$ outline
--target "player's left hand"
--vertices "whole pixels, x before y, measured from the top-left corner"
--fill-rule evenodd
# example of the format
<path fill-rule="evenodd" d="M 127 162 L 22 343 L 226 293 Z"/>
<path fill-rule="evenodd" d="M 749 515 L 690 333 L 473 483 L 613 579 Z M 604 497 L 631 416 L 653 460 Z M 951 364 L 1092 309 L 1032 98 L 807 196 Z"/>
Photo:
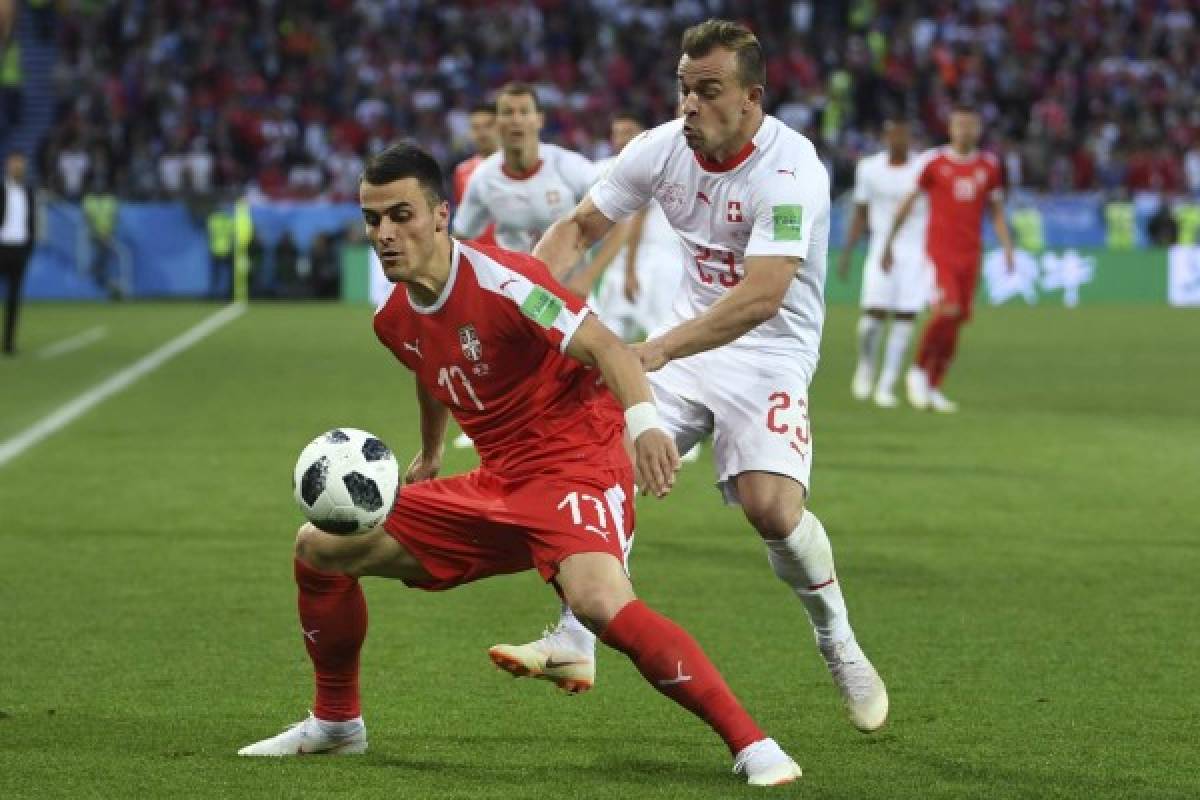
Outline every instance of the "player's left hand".
<path fill-rule="evenodd" d="M 437 476 L 440 470 L 441 462 L 440 456 L 428 456 L 422 450 L 414 457 L 405 474 L 404 481 L 405 485 L 433 479 Z"/>
<path fill-rule="evenodd" d="M 657 497 L 662 497 L 668 494 L 673 487 L 675 475 L 680 466 L 680 459 L 673 440 L 665 431 L 657 428 L 650 428 L 642 433 L 634 443 L 634 451 L 635 479 L 643 495 L 652 494 Z"/>
<path fill-rule="evenodd" d="M 665 350 L 657 340 L 647 340 L 647 341 L 630 345 L 641 361 L 644 371 L 651 372 L 660 369 L 667 364 L 670 360 Z"/>

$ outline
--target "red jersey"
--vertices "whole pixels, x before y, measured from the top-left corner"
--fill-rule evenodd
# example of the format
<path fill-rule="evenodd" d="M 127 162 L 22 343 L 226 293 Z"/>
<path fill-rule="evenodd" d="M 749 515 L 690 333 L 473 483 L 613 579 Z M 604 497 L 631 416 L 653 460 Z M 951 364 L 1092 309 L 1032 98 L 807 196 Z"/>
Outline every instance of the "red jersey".
<path fill-rule="evenodd" d="M 478 449 L 484 469 L 506 478 L 577 472 L 581 469 L 629 466 L 622 442 L 624 419 L 622 409 L 606 387 L 598 386 L 598 373 L 564 353 L 568 343 L 589 312 L 586 304 L 554 280 L 543 263 L 531 256 L 497 248 L 476 247 L 455 240 L 449 278 L 438 300 L 429 307 L 414 305 L 404 284 L 397 284 L 374 317 L 375 333 L 429 393 L 446 406 Z"/>
<path fill-rule="evenodd" d="M 477 154 L 457 164 L 453 172 L 452 181 L 453 199 L 456 207 L 461 204 L 470 176 L 484 159 Z M 470 241 L 477 244 L 493 247 L 498 246 L 495 237 L 495 224 L 491 223 L 476 239 Z"/>
<path fill-rule="evenodd" d="M 926 241 L 926 251 L 939 269 L 958 268 L 977 269 L 982 255 L 982 224 L 983 212 L 991 196 L 1002 189 L 1003 181 L 999 160 L 991 153 L 977 152 L 964 158 L 943 147 L 927 162 L 918 179 L 918 185 L 929 197 L 929 218 Z"/>

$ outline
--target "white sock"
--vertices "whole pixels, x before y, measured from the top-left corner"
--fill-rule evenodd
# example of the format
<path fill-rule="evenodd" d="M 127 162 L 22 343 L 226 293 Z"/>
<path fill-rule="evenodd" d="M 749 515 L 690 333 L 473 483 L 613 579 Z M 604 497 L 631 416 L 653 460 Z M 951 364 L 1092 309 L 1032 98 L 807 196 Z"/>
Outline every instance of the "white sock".
<path fill-rule="evenodd" d="M 859 320 L 857 327 L 858 352 L 859 366 L 867 368 L 873 373 L 875 366 L 879 342 L 883 331 L 884 321 L 864 314 Z"/>
<path fill-rule="evenodd" d="M 350 720 L 340 721 L 330 721 L 317 719 L 318 725 L 322 732 L 328 736 L 335 737 L 342 737 L 351 735 L 364 726 L 362 717 L 360 716 Z"/>
<path fill-rule="evenodd" d="M 557 630 L 568 638 L 576 650 L 585 654 L 593 654 L 595 649 L 596 636 L 580 622 L 564 601 L 561 608 L 560 622 Z"/>
<path fill-rule="evenodd" d="M 768 549 L 768 558 L 777 576 L 792 588 L 805 607 L 813 626 L 819 644 L 830 644 L 852 638 L 845 602 L 836 576 L 831 545 L 822 524 L 814 514 L 806 510 L 797 526 L 787 538 L 780 540 L 764 540 Z"/>
<path fill-rule="evenodd" d="M 900 374 L 903 362 L 911 337 L 914 324 L 913 320 L 905 320 L 893 319 L 884 350 L 883 363 L 878 385 L 880 391 L 892 392 L 894 385 Z"/>

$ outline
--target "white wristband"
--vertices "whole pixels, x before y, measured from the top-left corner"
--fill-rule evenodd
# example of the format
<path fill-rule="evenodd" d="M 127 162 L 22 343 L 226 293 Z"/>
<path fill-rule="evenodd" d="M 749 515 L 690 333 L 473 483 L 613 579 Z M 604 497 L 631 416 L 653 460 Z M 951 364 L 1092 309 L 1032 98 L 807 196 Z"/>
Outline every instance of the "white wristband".
<path fill-rule="evenodd" d="M 635 442 L 646 430 L 653 428 L 662 429 L 656 407 L 652 402 L 640 402 L 625 410 L 625 416 L 627 428 L 631 441 Z"/>

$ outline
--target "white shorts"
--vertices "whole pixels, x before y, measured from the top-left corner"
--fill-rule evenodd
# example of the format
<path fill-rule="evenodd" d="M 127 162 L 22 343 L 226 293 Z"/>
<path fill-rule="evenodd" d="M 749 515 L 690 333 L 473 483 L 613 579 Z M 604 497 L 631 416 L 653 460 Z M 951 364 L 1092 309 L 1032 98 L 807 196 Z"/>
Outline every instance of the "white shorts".
<path fill-rule="evenodd" d="M 812 447 L 807 398 L 810 373 L 802 356 L 757 351 L 729 345 L 672 362 L 648 375 L 664 427 L 673 437 L 681 454 L 712 433 L 717 485 L 727 504 L 740 503 L 733 478 L 746 471 L 770 472 L 792 478 L 810 490 Z"/>
<path fill-rule="evenodd" d="M 895 260 L 890 270 L 885 273 L 881 266 L 881 255 L 870 253 L 865 263 L 860 306 L 865 309 L 876 309 L 904 313 L 919 313 L 924 309 L 931 296 L 933 284 L 933 264 L 924 252 L 902 254 L 894 251 Z"/>
<path fill-rule="evenodd" d="M 648 332 L 658 329 L 667 322 L 684 273 L 679 248 L 643 247 L 638 250 L 638 276 L 640 291 L 634 302 L 630 303 L 625 296 L 625 270 L 626 250 L 617 256 L 608 268 L 592 305 L 603 323 L 627 341 L 643 338 Z"/>

